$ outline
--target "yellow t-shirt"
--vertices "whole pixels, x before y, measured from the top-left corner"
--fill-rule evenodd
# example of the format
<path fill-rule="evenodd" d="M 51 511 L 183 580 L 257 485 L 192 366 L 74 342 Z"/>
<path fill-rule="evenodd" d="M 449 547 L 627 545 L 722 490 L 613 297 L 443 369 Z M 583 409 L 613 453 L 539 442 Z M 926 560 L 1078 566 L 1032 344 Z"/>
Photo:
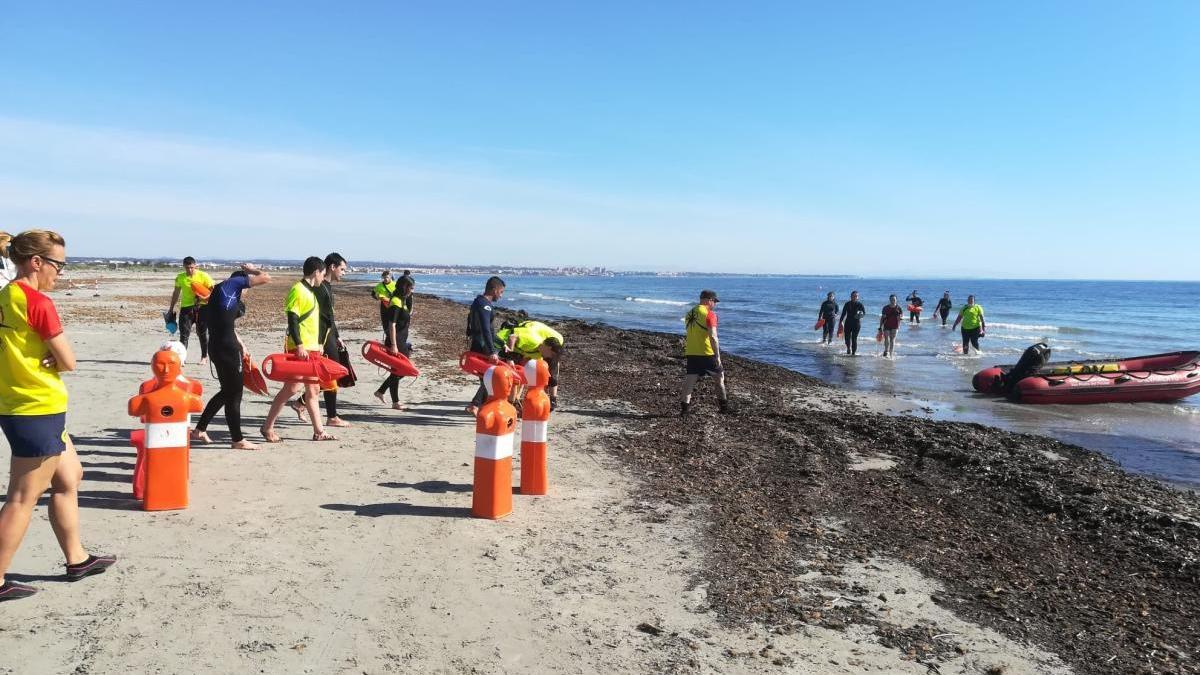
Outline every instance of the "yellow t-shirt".
<path fill-rule="evenodd" d="M 981 305 L 977 304 L 963 306 L 962 311 L 962 317 L 961 325 L 964 330 L 971 330 L 980 327 L 984 315 L 984 311 Z"/>
<path fill-rule="evenodd" d="M 505 328 L 497 332 L 497 341 L 502 345 L 506 345 L 510 336 L 516 335 L 517 339 L 513 350 L 527 359 L 541 359 L 542 357 L 539 347 L 549 338 L 555 338 L 560 345 L 564 344 L 563 335 L 545 324 L 537 321 L 526 321 L 513 328 Z"/>
<path fill-rule="evenodd" d="M 685 317 L 686 327 L 685 350 L 685 356 L 711 356 L 715 355 L 710 336 L 709 329 L 715 329 L 718 323 L 716 313 L 709 310 L 707 306 L 698 303 Z"/>
<path fill-rule="evenodd" d="M 41 361 L 49 352 L 46 342 L 63 332 L 58 314 L 50 298 L 20 282 L 13 282 L 0 289 L 0 414 L 26 416 L 64 413 L 67 409 L 68 397 L 66 386 L 57 370 L 43 366 Z"/>
<path fill-rule="evenodd" d="M 198 299 L 192 287 L 193 282 L 198 282 L 202 285 L 211 290 L 215 284 L 210 275 L 202 270 L 197 269 L 190 278 L 185 271 L 178 274 L 175 280 L 175 287 L 180 290 L 180 308 L 182 309 L 191 307 L 197 304 Z"/>
<path fill-rule="evenodd" d="M 388 306 L 390 297 L 394 291 L 396 285 L 395 281 L 385 283 L 381 281 L 375 285 L 373 292 L 376 298 L 380 301 L 382 306 L 386 308 Z"/>
<path fill-rule="evenodd" d="M 319 316 L 316 296 L 306 283 L 302 281 L 292 285 L 285 302 L 286 313 L 295 315 L 299 320 L 299 334 L 301 345 L 307 350 L 315 350 L 319 348 Z M 289 335 L 285 339 L 285 349 L 289 351 L 297 348 Z"/>

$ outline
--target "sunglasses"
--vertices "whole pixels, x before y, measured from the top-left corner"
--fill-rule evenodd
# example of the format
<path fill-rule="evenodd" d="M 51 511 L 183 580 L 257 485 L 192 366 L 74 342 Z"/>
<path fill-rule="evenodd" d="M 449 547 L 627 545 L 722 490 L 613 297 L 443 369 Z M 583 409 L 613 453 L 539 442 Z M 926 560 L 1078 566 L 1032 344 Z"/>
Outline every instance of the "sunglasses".
<path fill-rule="evenodd" d="M 66 261 L 57 260 L 46 256 L 39 256 L 44 261 L 50 264 L 55 268 L 57 273 L 61 274 L 67 263 Z"/>

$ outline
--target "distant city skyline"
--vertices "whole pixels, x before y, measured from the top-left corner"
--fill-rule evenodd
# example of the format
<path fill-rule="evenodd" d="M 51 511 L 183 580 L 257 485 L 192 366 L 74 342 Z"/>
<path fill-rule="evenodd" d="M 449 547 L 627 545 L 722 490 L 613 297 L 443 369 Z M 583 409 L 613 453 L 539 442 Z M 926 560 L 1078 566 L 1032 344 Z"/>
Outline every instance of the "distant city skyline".
<path fill-rule="evenodd" d="M 336 249 L 351 259 L 414 259 L 448 264 L 942 278 L 1199 279 L 1200 267 L 1171 254 L 1200 248 L 1200 86 L 1200 4 L 1191 2 L 980 5 L 940 2 L 870 5 L 764 2 L 746 6 L 522 3 L 517 5 L 364 3 L 338 8 L 270 2 L 239 4 L 220 1 L 202 4 L 11 5 L 0 24 L 0 231 L 49 226 L 65 234 L 72 256 L 299 258 Z"/>

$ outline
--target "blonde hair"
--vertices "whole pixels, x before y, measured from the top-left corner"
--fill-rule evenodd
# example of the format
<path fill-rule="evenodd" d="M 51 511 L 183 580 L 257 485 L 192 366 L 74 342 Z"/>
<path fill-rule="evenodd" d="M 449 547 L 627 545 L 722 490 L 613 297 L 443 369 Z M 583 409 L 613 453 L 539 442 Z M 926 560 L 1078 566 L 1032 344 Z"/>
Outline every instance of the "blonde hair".
<path fill-rule="evenodd" d="M 4 232 L 0 232 L 0 252 L 18 264 L 23 263 L 35 256 L 46 256 L 54 246 L 65 246 L 65 240 L 59 233 L 48 230 L 35 229 L 22 232 L 14 236 Z"/>

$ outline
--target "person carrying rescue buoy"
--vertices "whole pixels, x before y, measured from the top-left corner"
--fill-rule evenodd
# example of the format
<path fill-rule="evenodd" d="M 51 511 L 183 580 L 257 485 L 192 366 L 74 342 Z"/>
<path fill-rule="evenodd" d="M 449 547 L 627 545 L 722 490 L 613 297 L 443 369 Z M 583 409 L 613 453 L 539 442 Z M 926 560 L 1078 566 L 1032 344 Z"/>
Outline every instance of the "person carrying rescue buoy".
<path fill-rule="evenodd" d="M 215 285 L 204 311 L 210 334 L 210 354 L 220 387 L 219 391 L 210 399 L 191 434 L 192 442 L 212 443 L 206 431 L 216 413 L 223 408 L 231 439 L 231 449 L 258 450 L 259 446 L 245 439 L 241 429 L 241 405 L 243 393 L 243 354 L 246 348 L 237 333 L 235 323 L 245 312 L 245 305 L 242 298 L 244 290 L 271 282 L 270 275 L 249 263 L 245 263 L 227 279 Z"/>
<path fill-rule="evenodd" d="M 829 292 L 819 308 L 818 319 L 822 321 L 822 344 L 832 344 L 836 334 L 836 327 L 835 322 L 839 309 L 834 292 Z"/>
<path fill-rule="evenodd" d="M 52 300 L 46 293 L 53 290 L 66 264 L 65 241 L 58 233 L 46 230 L 29 230 L 12 237 L 0 232 L 0 240 L 8 244 L 8 255 L 15 264 L 16 276 L 0 292 L 0 427 L 11 449 L 7 497 L 0 511 L 0 601 L 21 599 L 37 593 L 38 588 L 6 579 L 5 575 L 25 535 L 40 497 L 50 488 L 49 520 L 66 561 L 65 578 L 73 580 L 104 571 L 117 561 L 113 556 L 88 554 L 80 541 L 78 489 L 84 470 L 65 427 L 69 394 L 60 374 L 74 370 L 77 361 Z"/>
<path fill-rule="evenodd" d="M 909 315 L 909 323 L 920 323 L 920 314 L 923 307 L 923 299 L 919 297 L 918 292 L 915 288 L 910 295 L 904 301 L 908 303 Z"/>
<path fill-rule="evenodd" d="M 686 364 L 684 384 L 681 394 L 681 416 L 686 417 L 690 411 L 693 390 L 703 376 L 712 376 L 717 389 L 719 410 L 722 414 L 733 412 L 728 400 L 718 336 L 718 319 L 715 309 L 719 299 L 715 291 L 705 289 L 701 291 L 698 304 L 693 307 L 684 318 L 685 324 L 685 332 L 684 353 Z"/>
<path fill-rule="evenodd" d="M 411 318 L 411 313 L 407 305 L 414 283 L 412 276 L 402 276 L 395 285 L 389 303 L 389 311 L 385 325 L 385 347 L 390 354 L 400 353 L 411 357 L 411 346 L 408 341 Z M 404 406 L 399 403 L 398 386 L 402 376 L 390 373 L 373 395 L 382 403 L 386 403 L 384 396 L 386 391 L 390 396 L 392 410 L 403 410 Z"/>
<path fill-rule="evenodd" d="M 303 279 L 292 286 L 285 301 L 287 325 L 284 349 L 305 361 L 309 358 L 309 354 L 318 355 L 321 349 L 319 338 L 319 308 L 314 289 L 324 281 L 325 267 L 323 259 L 315 256 L 306 259 L 303 265 Z M 281 388 L 273 400 L 260 432 L 266 441 L 272 443 L 280 442 L 281 438 L 274 432 L 274 425 L 282 409 L 295 394 L 302 390 L 306 391 L 306 407 L 313 430 L 313 441 L 331 441 L 337 439 L 324 431 L 317 403 L 317 396 L 320 385 L 315 383 L 287 382 Z"/>
<path fill-rule="evenodd" d="M 976 352 L 980 352 L 979 341 L 987 329 L 982 306 L 975 303 L 975 295 L 968 295 L 967 303 L 960 311 L 953 324 L 952 329 L 958 327 L 961 321 L 962 351 L 964 355 L 969 354 L 970 347 L 974 347 Z"/>
<path fill-rule="evenodd" d="M 333 252 L 324 257 L 325 277 L 321 284 L 313 288 L 318 304 L 319 324 L 318 333 L 323 355 L 337 363 L 344 345 L 340 338 L 334 314 L 335 299 L 331 281 L 341 281 L 348 268 L 348 263 L 340 253 Z M 322 384 L 323 399 L 326 407 L 326 425 L 333 427 L 347 427 L 351 424 L 339 417 L 337 406 L 338 386 L 336 381 Z M 301 397 L 289 404 L 303 422 L 307 403 L 303 393 Z"/>
<path fill-rule="evenodd" d="M 389 309 L 391 296 L 395 288 L 395 282 L 392 278 L 392 274 L 390 270 L 384 270 L 381 274 L 381 281 L 374 286 L 372 290 L 372 294 L 379 302 L 379 307 L 380 323 L 386 339 L 387 329 L 387 317 Z"/>
<path fill-rule="evenodd" d="M 207 326 L 201 313 L 201 309 L 205 302 L 198 292 L 206 297 L 214 285 L 212 277 L 206 272 L 198 268 L 195 258 L 191 256 L 183 258 L 184 271 L 176 276 L 172 295 L 167 312 L 167 317 L 173 317 L 175 305 L 178 300 L 180 306 L 178 320 L 179 340 L 186 348 L 194 326 L 200 344 L 201 354 L 200 366 L 206 365 L 208 361 L 209 336 Z"/>
<path fill-rule="evenodd" d="M 858 291 L 852 291 L 850 299 L 843 305 L 839 321 L 839 332 L 843 333 L 847 355 L 857 355 L 857 341 L 861 326 L 861 319 L 866 313 L 865 306 L 859 300 L 859 295 Z"/>
<path fill-rule="evenodd" d="M 520 363 L 532 360 L 545 360 L 550 372 L 550 380 L 547 389 L 551 410 L 557 409 L 558 372 L 564 345 L 563 335 L 543 322 L 528 320 L 511 324 L 505 323 L 496 335 L 498 345 L 502 351 L 502 358 Z"/>
<path fill-rule="evenodd" d="M 883 357 L 894 357 L 896 335 L 903 318 L 904 309 L 898 303 L 897 296 L 893 294 L 889 296 L 889 303 L 882 308 L 879 330 L 882 334 L 884 347 Z"/>
<path fill-rule="evenodd" d="M 935 310 L 940 315 L 941 321 L 941 325 L 945 327 L 948 316 L 952 308 L 952 302 L 950 297 L 950 293 L 947 289 L 939 300 Z"/>
<path fill-rule="evenodd" d="M 486 281 L 484 292 L 475 298 L 469 310 L 466 333 L 469 339 L 469 351 L 485 356 L 492 363 L 499 363 L 493 323 L 493 306 L 503 295 L 506 285 L 500 277 L 492 276 Z M 488 393 L 481 379 L 481 383 L 471 402 L 465 409 L 470 415 L 476 415 L 479 408 L 487 398 Z"/>

